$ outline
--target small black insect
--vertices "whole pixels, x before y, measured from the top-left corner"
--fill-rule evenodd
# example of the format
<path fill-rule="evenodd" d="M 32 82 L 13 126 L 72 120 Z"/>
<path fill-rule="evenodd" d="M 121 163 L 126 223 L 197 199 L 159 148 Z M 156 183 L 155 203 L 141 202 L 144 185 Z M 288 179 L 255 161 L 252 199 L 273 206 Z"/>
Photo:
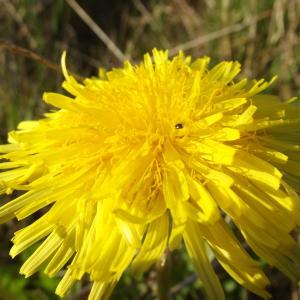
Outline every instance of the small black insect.
<path fill-rule="evenodd" d="M 184 127 L 182 123 L 177 123 L 175 126 L 176 129 L 182 129 Z"/>

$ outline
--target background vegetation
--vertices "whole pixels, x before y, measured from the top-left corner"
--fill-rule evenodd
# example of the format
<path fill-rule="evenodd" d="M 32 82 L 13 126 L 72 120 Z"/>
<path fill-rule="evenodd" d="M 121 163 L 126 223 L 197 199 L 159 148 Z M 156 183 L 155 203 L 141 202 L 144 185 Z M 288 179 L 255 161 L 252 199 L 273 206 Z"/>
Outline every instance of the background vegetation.
<path fill-rule="evenodd" d="M 272 90 L 284 99 L 300 95 L 300 0 L 294 0 L 161 0 L 109 0 L 83 0 L 79 2 L 86 12 L 114 42 L 127 57 L 137 62 L 142 58 L 143 53 L 150 50 L 154 47 L 168 49 L 174 55 L 180 48 L 194 56 L 208 55 L 212 57 L 212 64 L 222 60 L 239 60 L 243 65 L 242 76 L 270 79 L 275 74 L 280 76 Z M 70 6 L 71 0 L 0 0 L 0 142 L 5 143 L 7 131 L 14 129 L 20 120 L 40 118 L 47 107 L 41 100 L 43 91 L 59 91 L 62 78 L 58 66 L 62 50 L 67 48 L 69 69 L 83 76 L 96 75 L 99 67 L 109 68 L 122 65 L 112 51 L 95 34 L 95 28 L 88 27 Z M 0 250 L 0 300 L 58 299 L 53 292 L 58 280 L 45 277 L 41 272 L 26 280 L 18 273 L 19 267 L 34 249 L 31 249 L 12 261 L 7 254 L 11 245 L 9 241 L 14 231 L 24 225 L 14 222 L 0 226 L 1 241 Z M 173 299 L 206 299 L 192 267 L 184 251 L 177 251 L 171 258 L 170 289 Z M 159 272 L 154 268 L 142 278 L 133 279 L 129 272 L 125 274 L 114 292 L 113 299 L 155 299 L 157 286 L 156 282 Z M 271 291 L 276 299 L 300 299 L 297 288 L 274 269 L 265 267 L 272 280 Z M 219 265 L 215 264 L 216 268 L 226 292 L 227 299 L 259 299 L 238 286 L 222 269 Z M 90 286 L 87 279 L 78 284 L 66 299 L 75 300 L 87 299 Z"/>

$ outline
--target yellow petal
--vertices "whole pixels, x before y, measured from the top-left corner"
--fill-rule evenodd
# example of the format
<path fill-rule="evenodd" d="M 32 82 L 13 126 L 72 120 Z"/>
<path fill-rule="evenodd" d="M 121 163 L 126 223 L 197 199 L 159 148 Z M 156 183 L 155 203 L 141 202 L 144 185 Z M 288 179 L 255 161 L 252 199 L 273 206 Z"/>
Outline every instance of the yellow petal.
<path fill-rule="evenodd" d="M 154 262 L 158 261 L 163 254 L 167 246 L 167 241 L 169 233 L 169 218 L 167 214 L 165 214 L 154 221 L 150 223 L 145 236 L 145 240 L 144 240 L 141 248 L 137 255 L 133 261 L 132 266 L 135 274 L 140 274 L 147 270 Z"/>
<path fill-rule="evenodd" d="M 189 184 L 190 192 L 192 198 L 198 205 L 200 209 L 196 214 L 197 216 L 198 221 L 202 223 L 208 223 L 212 224 L 218 220 L 220 216 L 218 208 L 216 202 L 212 197 L 205 187 L 200 183 L 195 180 L 189 180 Z"/>
<path fill-rule="evenodd" d="M 188 222 L 183 236 L 186 248 L 192 261 L 195 266 L 209 298 L 212 299 L 216 299 L 220 300 L 225 299 L 224 293 L 221 286 L 219 281 L 208 259 L 205 247 L 204 242 L 201 236 L 197 234 L 198 228 L 193 222 Z"/>
<path fill-rule="evenodd" d="M 270 294 L 265 291 L 265 287 L 269 284 L 269 281 L 256 262 L 254 262 L 246 252 L 242 248 L 237 240 L 229 229 L 227 224 L 222 219 L 220 221 L 209 227 L 199 225 L 199 229 L 202 230 L 203 234 L 209 243 L 217 258 L 229 274 L 238 282 L 262 297 L 269 298 Z M 235 262 L 239 262 L 238 266 Z"/>

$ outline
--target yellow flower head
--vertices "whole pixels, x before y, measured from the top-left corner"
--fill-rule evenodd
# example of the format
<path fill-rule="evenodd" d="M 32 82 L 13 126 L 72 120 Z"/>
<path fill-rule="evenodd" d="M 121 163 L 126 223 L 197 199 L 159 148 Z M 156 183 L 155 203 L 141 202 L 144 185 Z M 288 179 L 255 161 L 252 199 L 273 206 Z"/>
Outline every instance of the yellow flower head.
<path fill-rule="evenodd" d="M 21 273 L 30 276 L 46 263 L 45 273 L 52 277 L 65 267 L 66 271 L 56 290 L 57 295 L 63 296 L 76 280 L 80 280 L 84 274 L 88 274 L 93 284 L 89 299 L 106 299 L 127 267 L 131 266 L 135 273 L 143 272 L 162 256 L 166 249 L 173 250 L 184 244 L 211 299 L 224 299 L 224 294 L 206 253 L 207 245 L 211 248 L 217 260 L 236 281 L 253 292 L 265 298 L 270 296 L 265 289 L 269 282 L 257 262 L 246 252 L 233 232 L 231 224 L 235 224 L 248 244 L 259 256 L 294 280 L 299 280 L 300 249 L 291 234 L 300 223 L 300 202 L 297 192 L 300 192 L 300 175 L 299 134 L 300 108 L 293 100 L 281 102 L 277 97 L 259 93 L 271 85 L 263 80 L 249 82 L 245 79 L 240 81 L 234 79 L 241 69 L 238 62 L 222 62 L 209 70 L 209 58 L 205 57 L 193 61 L 182 53 L 169 60 L 167 52 L 154 50 L 152 57 L 147 53 L 142 63 L 135 65 L 126 62 L 123 68 L 101 73 L 99 78 L 90 78 L 79 84 L 67 71 L 63 57 L 64 87 L 72 96 L 49 93 L 44 94 L 44 100 L 57 108 L 38 121 L 21 122 L 17 130 L 9 133 L 9 144 L 0 146 L 1 158 L 6 160 L 0 164 L 0 193 L 10 193 L 14 190 L 25 191 L 22 195 L 0 208 L 0 219 L 2 223 L 15 217 L 20 221 L 42 208 L 49 207 L 48 211 L 34 223 L 16 232 L 10 254 L 14 257 L 32 244 L 44 240 L 21 268 Z"/>

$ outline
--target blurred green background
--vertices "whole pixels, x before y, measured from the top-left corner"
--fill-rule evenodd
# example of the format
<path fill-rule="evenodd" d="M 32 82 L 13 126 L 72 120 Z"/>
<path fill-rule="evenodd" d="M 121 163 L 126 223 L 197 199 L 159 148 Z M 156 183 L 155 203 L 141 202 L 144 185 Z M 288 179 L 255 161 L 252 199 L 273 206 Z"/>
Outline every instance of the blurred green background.
<path fill-rule="evenodd" d="M 244 65 L 241 76 L 270 79 L 276 73 L 279 77 L 271 90 L 283 99 L 300 95 L 300 1 L 294 0 L 160 0 L 86 0 L 78 2 L 84 10 L 114 42 L 129 59 L 138 62 L 144 53 L 155 47 L 162 49 L 170 49 L 170 54 L 175 54 L 179 49 L 183 49 L 194 57 L 205 55 L 212 56 L 212 65 L 222 60 L 238 60 Z M 121 65 L 120 61 L 84 22 L 70 6 L 67 0 L 0 0 L 0 143 L 6 142 L 7 131 L 14 129 L 20 120 L 40 118 L 48 108 L 41 100 L 43 91 L 61 91 L 62 77 L 59 70 L 60 57 L 63 50 L 67 49 L 69 69 L 83 77 L 97 74 L 100 67 L 109 68 Z M 0 251 L 0 300 L 58 299 L 53 292 L 59 279 L 49 279 L 40 272 L 27 280 L 18 274 L 19 267 L 34 249 L 29 250 L 12 261 L 8 255 L 13 232 L 32 220 L 28 219 L 22 224 L 13 221 L 0 227 L 1 238 Z M 193 268 L 184 251 L 176 251 L 171 258 L 170 289 L 173 299 L 206 299 L 201 288 L 201 283 L 196 280 Z M 154 267 L 142 278 L 132 278 L 129 271 L 124 276 L 114 292 L 112 299 L 155 299 L 157 272 Z M 277 271 L 266 266 L 266 271 L 272 281 L 271 291 L 274 299 L 283 300 L 288 299 L 295 300 L 300 298 L 297 288 Z M 223 270 L 220 266 L 214 263 L 227 295 L 227 299 L 259 299 L 238 286 Z M 77 284 L 66 299 L 75 300 L 87 299 L 90 286 L 87 278 L 82 282 Z M 35 59 L 37 53 L 44 58 Z M 48 67 L 54 65 L 54 70 Z"/>

